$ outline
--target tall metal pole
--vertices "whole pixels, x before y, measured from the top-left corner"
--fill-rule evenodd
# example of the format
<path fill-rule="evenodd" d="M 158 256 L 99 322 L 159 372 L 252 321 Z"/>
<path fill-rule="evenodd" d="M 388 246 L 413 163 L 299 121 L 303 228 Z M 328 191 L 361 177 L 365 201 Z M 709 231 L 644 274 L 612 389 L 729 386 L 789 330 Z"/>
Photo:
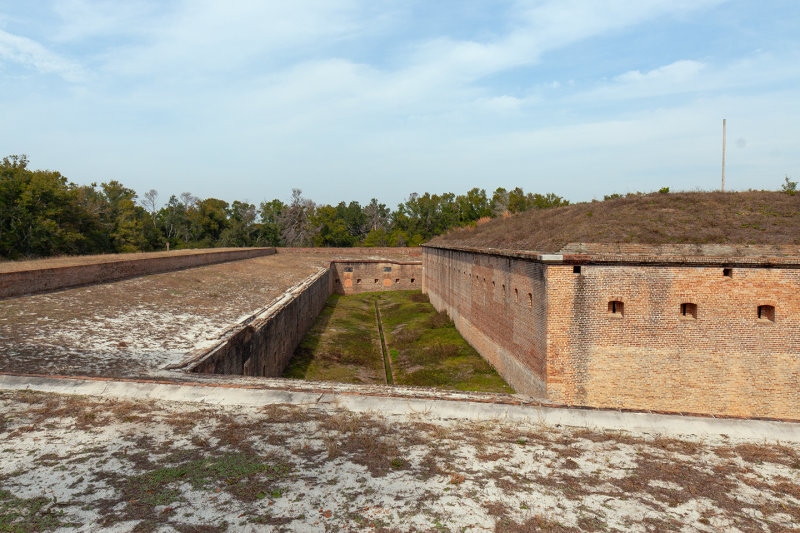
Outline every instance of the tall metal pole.
<path fill-rule="evenodd" d="M 723 193 L 725 190 L 725 160 L 726 138 L 726 120 L 727 119 L 723 118 L 723 128 L 722 151 L 722 172 L 721 189 Z"/>

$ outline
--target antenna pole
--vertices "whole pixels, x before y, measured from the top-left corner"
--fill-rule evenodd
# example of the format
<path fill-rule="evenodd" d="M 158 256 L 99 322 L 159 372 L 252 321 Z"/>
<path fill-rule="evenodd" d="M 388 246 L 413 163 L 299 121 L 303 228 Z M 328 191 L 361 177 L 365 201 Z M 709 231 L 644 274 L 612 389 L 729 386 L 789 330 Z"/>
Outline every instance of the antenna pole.
<path fill-rule="evenodd" d="M 726 120 L 727 119 L 723 118 L 723 125 L 722 148 L 722 170 L 721 189 L 723 193 L 725 190 L 725 161 L 726 139 Z"/>

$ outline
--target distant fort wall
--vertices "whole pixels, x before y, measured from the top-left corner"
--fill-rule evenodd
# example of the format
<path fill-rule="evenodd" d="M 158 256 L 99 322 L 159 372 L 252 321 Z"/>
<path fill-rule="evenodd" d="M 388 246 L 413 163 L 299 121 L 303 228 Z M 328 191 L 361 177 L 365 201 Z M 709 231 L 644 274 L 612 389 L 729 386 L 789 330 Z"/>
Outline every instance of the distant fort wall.
<path fill-rule="evenodd" d="M 242 248 L 225 250 L 205 249 L 190 252 L 184 250 L 169 252 L 143 254 L 141 258 L 133 254 L 127 254 L 130 259 L 116 260 L 114 255 L 109 255 L 107 261 L 100 257 L 94 262 L 81 264 L 5 272 L 0 272 L 0 298 L 52 291 L 84 285 L 114 281 L 147 275 L 274 254 L 276 248 Z"/>
<path fill-rule="evenodd" d="M 331 269 L 334 277 L 333 282 L 333 288 L 334 292 L 346 295 L 380 291 L 411 290 L 420 290 L 422 285 L 422 261 L 403 262 L 384 260 L 364 260 L 360 261 L 348 260 L 338 260 L 331 263 Z"/>
<path fill-rule="evenodd" d="M 460 331 L 518 392 L 570 405 L 756 417 L 798 418 L 800 414 L 800 266 L 796 258 L 666 256 L 662 255 L 588 254 L 559 255 L 427 246 L 424 253 L 425 289 L 436 309 L 447 311 Z"/>

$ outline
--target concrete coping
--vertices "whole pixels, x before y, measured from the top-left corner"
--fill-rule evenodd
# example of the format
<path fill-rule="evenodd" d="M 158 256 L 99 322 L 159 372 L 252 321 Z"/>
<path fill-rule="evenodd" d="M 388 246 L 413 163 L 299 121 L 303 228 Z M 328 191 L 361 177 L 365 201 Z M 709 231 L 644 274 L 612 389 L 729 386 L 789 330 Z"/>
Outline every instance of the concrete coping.
<path fill-rule="evenodd" d="M 358 264 L 365 263 L 372 264 L 379 263 L 383 264 L 406 265 L 421 265 L 424 263 L 421 261 L 402 261 L 387 259 L 333 259 L 330 264 Z"/>
<path fill-rule="evenodd" d="M 557 254 L 534 251 L 448 245 L 421 244 L 423 248 L 455 251 L 503 257 L 509 257 L 547 264 L 586 265 L 618 264 L 663 266 L 676 265 L 697 267 L 704 266 L 759 268 L 800 268 L 800 256 L 714 256 L 692 255 L 667 255 L 654 253 L 657 248 L 653 247 L 653 253 L 567 253 Z"/>
<path fill-rule="evenodd" d="M 224 405 L 255 405 L 288 404 L 349 409 L 356 412 L 434 416 L 445 419 L 492 420 L 619 431 L 690 436 L 718 436 L 737 439 L 800 442 L 800 421 L 788 420 L 703 416 L 690 414 L 580 407 L 544 403 L 517 396 L 485 393 L 459 393 L 452 391 L 438 391 L 422 388 L 413 391 L 406 387 L 345 385 L 316 382 L 293 383 L 287 379 L 223 380 L 183 382 L 179 381 L 28 375 L 0 373 L 0 390 L 24 390 L 103 397 L 107 398 L 152 399 Z"/>

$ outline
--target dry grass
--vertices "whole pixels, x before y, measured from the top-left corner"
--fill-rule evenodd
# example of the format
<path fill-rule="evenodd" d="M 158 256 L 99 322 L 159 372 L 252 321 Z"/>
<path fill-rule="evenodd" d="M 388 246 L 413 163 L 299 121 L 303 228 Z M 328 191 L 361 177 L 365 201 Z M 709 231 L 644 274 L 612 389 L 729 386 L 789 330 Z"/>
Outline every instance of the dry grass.
<path fill-rule="evenodd" d="M 507 218 L 498 218 L 471 228 L 457 230 L 432 240 L 430 244 L 455 245 L 557 252 L 568 243 L 714 244 L 800 245 L 800 195 L 791 196 L 780 192 L 750 191 L 729 193 L 715 192 L 684 192 L 680 193 L 637 195 L 600 202 L 591 202 L 544 210 L 533 210 Z"/>

